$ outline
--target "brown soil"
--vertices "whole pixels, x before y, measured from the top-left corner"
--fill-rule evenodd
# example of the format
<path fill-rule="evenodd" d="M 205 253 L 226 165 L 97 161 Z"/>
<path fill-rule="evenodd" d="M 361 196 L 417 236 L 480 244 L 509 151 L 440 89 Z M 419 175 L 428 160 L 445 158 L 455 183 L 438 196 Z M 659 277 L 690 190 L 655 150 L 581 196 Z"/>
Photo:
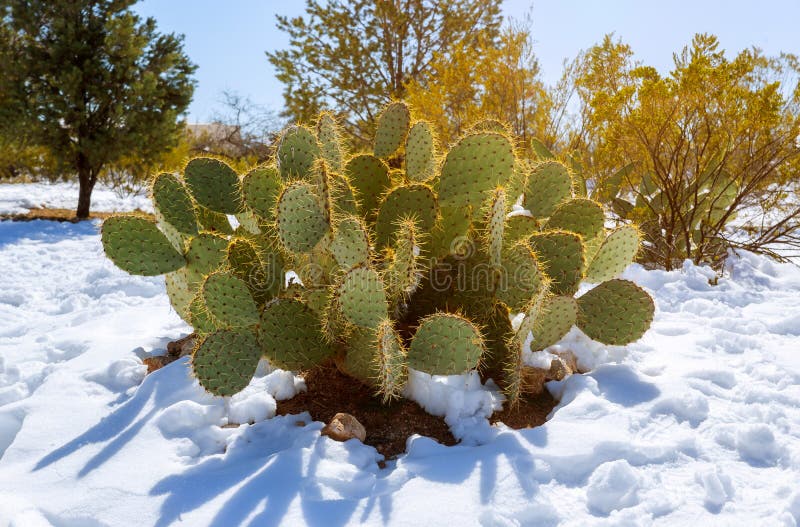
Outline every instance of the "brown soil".
<path fill-rule="evenodd" d="M 366 438 L 365 443 L 374 447 L 387 459 L 393 458 L 405 451 L 406 439 L 413 434 L 419 434 L 432 438 L 445 445 L 453 445 L 457 442 L 442 418 L 430 415 L 414 402 L 404 399 L 397 400 L 387 405 L 383 405 L 380 398 L 374 397 L 374 390 L 357 382 L 341 373 L 333 364 L 313 370 L 305 375 L 307 390 L 288 400 L 278 401 L 277 410 L 278 415 L 296 414 L 307 410 L 314 420 L 328 423 L 336 413 L 343 412 L 353 415 L 366 428 Z"/>
<path fill-rule="evenodd" d="M 22 221 L 45 220 L 75 223 L 79 221 L 75 216 L 75 209 L 45 208 L 34 208 L 23 214 L 0 214 L 0 220 Z M 89 219 L 105 219 L 115 214 L 110 212 L 91 212 Z M 144 212 L 139 214 L 149 215 Z"/>
<path fill-rule="evenodd" d="M 507 404 L 502 411 L 496 412 L 491 416 L 490 421 L 493 424 L 501 422 L 510 427 L 516 429 L 532 428 L 544 424 L 549 413 L 556 405 L 558 401 L 554 399 L 550 393 L 546 389 L 537 395 L 531 395 L 523 397 L 519 404 L 513 408 L 509 408 Z"/>
<path fill-rule="evenodd" d="M 374 397 L 374 391 L 343 374 L 332 364 L 312 371 L 305 375 L 307 390 L 288 400 L 278 401 L 276 410 L 279 415 L 297 414 L 306 411 L 310 413 L 313 420 L 328 423 L 336 413 L 343 412 L 353 415 L 367 429 L 365 444 L 373 446 L 388 460 L 405 452 L 406 439 L 414 433 L 432 438 L 445 445 L 453 445 L 457 442 L 442 418 L 430 415 L 414 402 L 404 399 L 397 400 L 387 405 L 382 404 L 380 398 Z M 499 421 L 514 429 L 528 428 L 542 425 L 557 402 L 545 389 L 540 395 L 526 397 L 514 410 L 506 408 L 490 417 L 493 424 Z"/>

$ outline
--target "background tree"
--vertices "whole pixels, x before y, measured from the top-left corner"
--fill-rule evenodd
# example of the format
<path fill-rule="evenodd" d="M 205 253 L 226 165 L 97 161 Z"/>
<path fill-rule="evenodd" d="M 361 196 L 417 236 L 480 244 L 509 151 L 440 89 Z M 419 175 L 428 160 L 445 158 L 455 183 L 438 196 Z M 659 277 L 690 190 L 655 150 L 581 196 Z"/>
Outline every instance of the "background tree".
<path fill-rule="evenodd" d="M 479 119 L 496 119 L 508 124 L 521 145 L 528 146 L 531 138 L 536 137 L 551 145 L 555 142 L 556 133 L 553 116 L 553 101 L 540 76 L 540 67 L 533 51 L 533 40 L 529 24 L 511 23 L 504 28 L 498 37 L 484 31 L 477 34 L 472 41 L 462 41 L 447 51 L 434 54 L 428 69 L 407 84 L 407 99 L 419 116 L 434 123 L 440 139 L 447 143 L 456 139 Z M 475 53 L 476 47 L 483 51 Z"/>
<path fill-rule="evenodd" d="M 691 44 L 674 56 L 674 68 L 666 77 L 652 68 L 635 63 L 631 48 L 609 36 L 582 56 L 575 77 L 580 109 L 573 141 L 582 144 L 590 172 L 602 176 L 597 196 L 607 200 L 617 194 L 608 188 L 617 187 L 634 198 L 635 210 L 618 201 L 617 211 L 642 223 L 650 242 L 644 256 L 668 269 L 689 257 L 697 262 L 718 261 L 731 246 L 777 255 L 779 245 L 799 247 L 800 205 L 786 196 L 796 192 L 800 147 L 800 72 L 796 56 L 765 57 L 759 49 L 747 49 L 728 60 L 714 35 L 696 34 Z M 621 173 L 614 170 L 624 166 L 631 167 Z"/>
<path fill-rule="evenodd" d="M 406 85 L 426 72 L 435 56 L 446 57 L 456 45 L 472 45 L 474 54 L 480 54 L 498 33 L 502 20 L 499 0 L 341 0 L 329 2 L 307 0 L 305 16 L 291 18 L 278 16 L 276 27 L 290 36 L 289 49 L 266 53 L 279 80 L 285 84 L 284 94 L 285 106 L 283 116 L 295 121 L 312 122 L 321 109 L 333 109 L 343 116 L 347 130 L 362 142 L 370 137 L 377 113 L 391 98 L 403 98 L 406 93 Z"/>
<path fill-rule="evenodd" d="M 4 54 L 14 59 L 0 62 L 7 94 L 2 102 L 6 111 L 0 111 L 0 129 L 24 132 L 32 144 L 45 148 L 69 172 L 77 175 L 80 187 L 76 217 L 85 219 L 89 215 L 92 190 L 103 169 L 133 155 L 145 164 L 175 145 L 184 125 L 179 119 L 190 103 L 194 86 L 192 77 L 195 67 L 183 52 L 181 36 L 157 33 L 155 19 L 142 20 L 129 9 L 136 0 L 0 0 L 4 35 L 10 35 Z"/>

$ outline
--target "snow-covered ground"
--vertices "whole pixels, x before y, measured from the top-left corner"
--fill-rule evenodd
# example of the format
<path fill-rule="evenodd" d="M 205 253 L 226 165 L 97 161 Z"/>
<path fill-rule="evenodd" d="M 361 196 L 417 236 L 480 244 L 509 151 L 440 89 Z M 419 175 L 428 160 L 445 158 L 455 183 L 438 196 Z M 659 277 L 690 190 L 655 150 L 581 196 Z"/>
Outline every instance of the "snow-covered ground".
<path fill-rule="evenodd" d="M 338 443 L 320 435 L 321 424 L 304 415 L 273 418 L 276 401 L 303 388 L 302 381 L 285 372 L 262 372 L 243 393 L 227 401 L 206 395 L 191 378 L 185 359 L 146 376 L 141 357 L 162 353 L 167 343 L 190 330 L 171 310 L 160 278 L 129 277 L 103 258 L 96 223 L 0 222 L 0 476 L 0 526 L 279 525 L 608 525 L 800 526 L 800 269 L 746 254 L 731 258 L 727 275 L 712 287 L 707 270 L 687 264 L 680 272 L 646 271 L 634 265 L 625 273 L 654 294 L 657 304 L 656 322 L 641 341 L 624 349 L 590 343 L 575 329 L 561 345 L 575 351 L 591 372 L 548 384 L 560 403 L 543 427 L 519 431 L 487 425 L 486 415 L 499 399 L 472 376 L 432 379 L 414 374 L 412 392 L 447 420 L 463 444 L 448 448 L 422 436 L 408 440 L 408 453 L 380 469 L 377 451 L 356 441 Z"/>
<path fill-rule="evenodd" d="M 0 184 L 0 214 L 26 214 L 30 209 L 47 208 L 76 209 L 78 199 L 78 187 L 77 182 L 42 182 L 40 183 L 8 184 Z M 121 196 L 108 187 L 98 182 L 92 194 L 92 211 L 117 212 L 131 211 L 138 209 L 148 212 L 152 212 L 152 206 L 145 192 L 130 196 Z"/>

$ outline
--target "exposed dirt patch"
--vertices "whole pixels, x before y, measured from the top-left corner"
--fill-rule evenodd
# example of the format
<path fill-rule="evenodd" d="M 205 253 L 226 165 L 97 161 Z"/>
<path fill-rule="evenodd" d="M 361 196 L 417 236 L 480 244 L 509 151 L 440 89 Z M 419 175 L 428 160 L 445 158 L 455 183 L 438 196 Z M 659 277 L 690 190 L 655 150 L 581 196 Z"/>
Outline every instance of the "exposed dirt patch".
<path fill-rule="evenodd" d="M 34 208 L 23 214 L 0 214 L 0 220 L 22 221 L 45 220 L 77 223 L 79 220 L 75 216 L 75 209 L 45 208 Z M 89 219 L 105 219 L 118 213 L 104 212 L 91 212 Z M 137 214 L 141 214 L 147 216 L 153 216 L 149 214 L 137 211 Z"/>
<path fill-rule="evenodd" d="M 406 439 L 413 434 L 419 434 L 432 438 L 445 445 L 453 445 L 457 442 L 442 418 L 430 415 L 414 402 L 402 398 L 387 405 L 382 404 L 381 399 L 374 396 L 374 391 L 340 372 L 333 364 L 314 370 L 304 375 L 308 391 L 299 394 L 290 400 L 278 401 L 277 410 L 278 415 L 295 414 L 308 411 L 314 420 L 328 423 L 337 412 L 344 412 L 353 415 L 366 429 L 366 438 L 365 443 L 372 446 L 388 459 L 395 457 L 405 451 Z"/>
<path fill-rule="evenodd" d="M 558 403 L 546 389 L 536 395 L 527 395 L 523 397 L 519 404 L 515 407 L 511 408 L 507 405 L 500 411 L 496 412 L 491 416 L 490 421 L 493 424 L 501 422 L 510 427 L 516 429 L 530 428 L 542 425 L 546 422 L 547 416 Z"/>

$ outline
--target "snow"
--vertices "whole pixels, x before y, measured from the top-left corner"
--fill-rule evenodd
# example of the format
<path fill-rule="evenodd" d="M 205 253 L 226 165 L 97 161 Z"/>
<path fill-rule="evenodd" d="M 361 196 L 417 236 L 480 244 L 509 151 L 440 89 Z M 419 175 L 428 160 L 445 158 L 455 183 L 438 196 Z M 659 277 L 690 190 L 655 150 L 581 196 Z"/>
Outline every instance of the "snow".
<path fill-rule="evenodd" d="M 46 182 L 11 184 L 0 184 L 0 214 L 25 214 L 32 209 L 49 208 L 76 209 L 78 199 L 78 183 L 74 182 Z M 120 196 L 112 189 L 98 182 L 92 193 L 92 210 L 108 212 L 129 212 L 137 209 L 147 212 L 152 212 L 152 205 L 145 192 L 129 196 Z"/>
<path fill-rule="evenodd" d="M 713 271 L 688 263 L 676 271 L 648 271 L 634 264 L 624 274 L 653 293 L 657 307 L 653 328 L 638 342 L 625 348 L 599 345 L 575 329 L 546 353 L 573 352 L 585 373 L 547 384 L 559 403 L 544 426 L 522 431 L 488 424 L 487 417 L 503 400 L 495 385 L 482 386 L 476 374 L 440 378 L 412 371 L 406 394 L 445 420 L 462 443 L 448 448 L 420 435 L 408 439 L 406 454 L 380 468 L 378 452 L 354 439 L 341 444 L 319 434 L 322 426 L 307 414 L 275 416 L 275 403 L 305 389 L 302 379 L 263 364 L 246 390 L 227 400 L 208 396 L 190 376 L 187 359 L 181 359 L 147 376 L 142 358 L 164 352 L 167 343 L 191 331 L 170 308 L 161 278 L 129 277 L 103 258 L 96 223 L 0 222 L 0 457 L 0 526 L 257 525 L 660 525 L 800 525 L 800 269 L 745 253 L 729 256 L 725 276 L 712 286 Z M 62 186 L 43 190 L 34 201 L 58 204 Z M 121 209 L 137 208 L 135 199 L 117 203 Z"/>

